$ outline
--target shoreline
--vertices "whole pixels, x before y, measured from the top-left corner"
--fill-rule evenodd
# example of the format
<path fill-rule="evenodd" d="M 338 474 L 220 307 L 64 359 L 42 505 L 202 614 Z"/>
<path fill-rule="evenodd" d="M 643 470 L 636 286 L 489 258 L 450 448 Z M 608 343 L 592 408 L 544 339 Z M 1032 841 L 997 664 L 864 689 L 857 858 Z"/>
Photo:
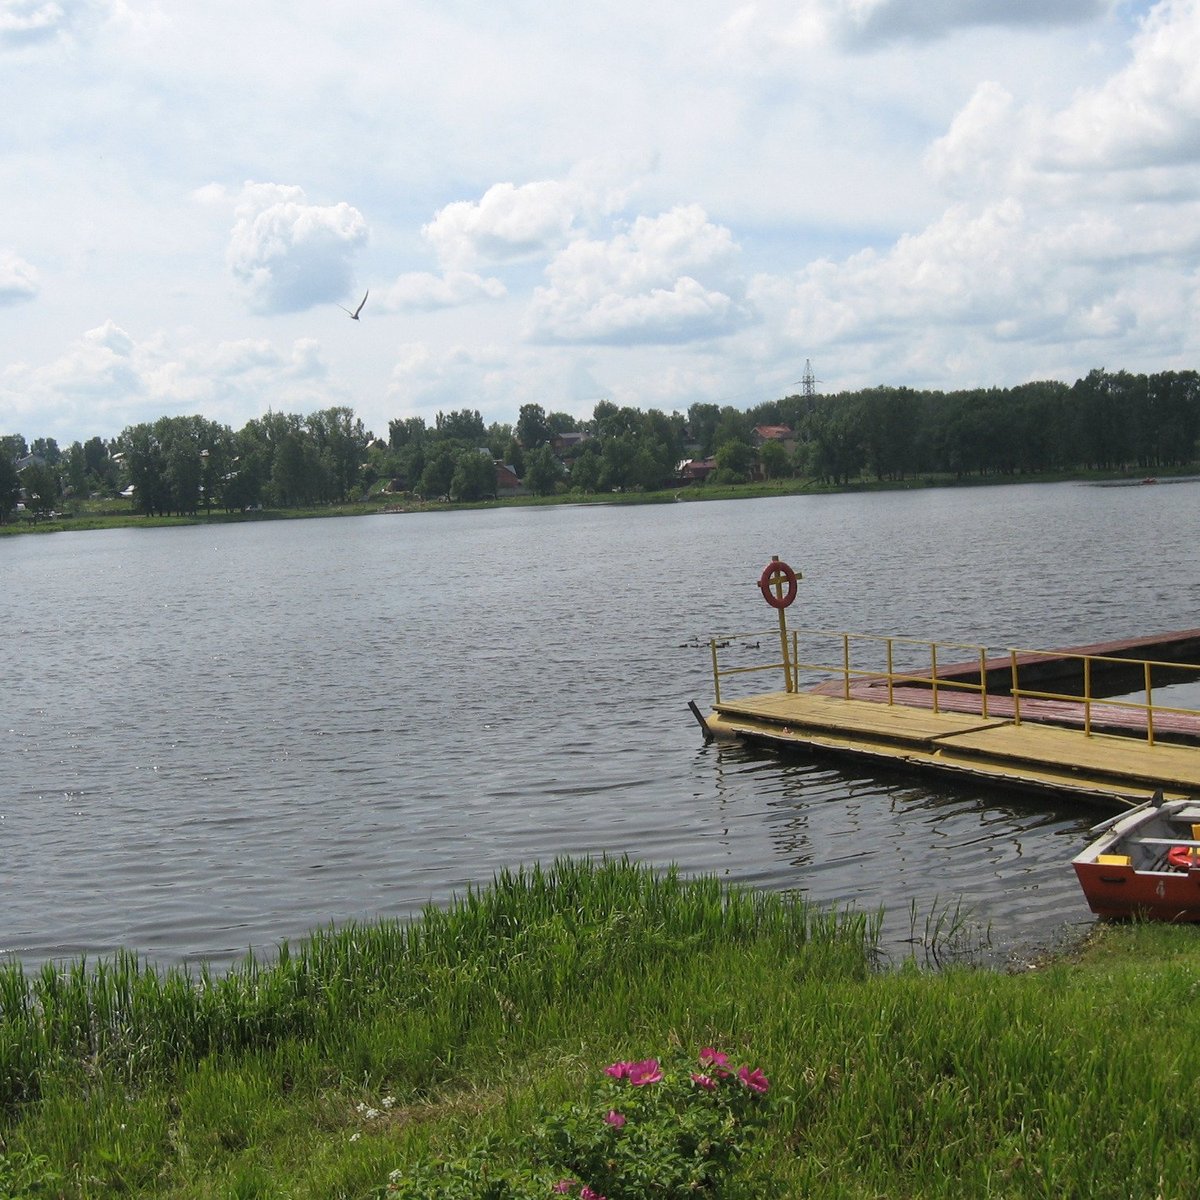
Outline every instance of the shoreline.
<path fill-rule="evenodd" d="M 470 502 L 430 502 L 400 498 L 380 492 L 364 500 L 295 509 L 262 509 L 252 512 L 214 512 L 151 517 L 131 510 L 114 510 L 112 500 L 87 502 L 83 510 L 71 515 L 60 514 L 52 518 L 22 517 L 0 524 L 0 536 L 123 528 L 150 528 L 352 516 L 403 515 L 507 508 L 561 506 L 621 506 L 846 494 L 1059 483 L 1112 487 L 1197 482 L 1200 478 L 1193 465 L 1175 472 L 1151 477 L 1134 472 L 1094 472 L 1028 476 L 934 477 L 894 480 L 861 480 L 845 485 L 821 484 L 808 480 L 787 480 L 723 486 L 691 485 L 654 492 L 563 494 L 549 497 L 517 496 Z"/>

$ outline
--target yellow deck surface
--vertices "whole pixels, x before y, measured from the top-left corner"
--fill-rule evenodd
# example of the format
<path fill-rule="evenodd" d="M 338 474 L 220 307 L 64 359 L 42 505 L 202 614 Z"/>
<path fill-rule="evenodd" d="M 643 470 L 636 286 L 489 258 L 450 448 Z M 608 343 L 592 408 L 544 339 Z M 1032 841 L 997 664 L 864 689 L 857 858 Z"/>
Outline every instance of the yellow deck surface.
<path fill-rule="evenodd" d="M 853 700 L 811 693 L 772 693 L 722 701 L 707 722 L 715 736 L 734 735 L 774 745 L 792 745 L 897 765 L 955 773 L 1006 786 L 1055 791 L 1108 802 L 1124 798 L 1136 803 L 1161 787 L 1169 796 L 1200 794 L 1200 748 L 1108 734 L 1086 734 L 1080 730 L 960 713 Z"/>

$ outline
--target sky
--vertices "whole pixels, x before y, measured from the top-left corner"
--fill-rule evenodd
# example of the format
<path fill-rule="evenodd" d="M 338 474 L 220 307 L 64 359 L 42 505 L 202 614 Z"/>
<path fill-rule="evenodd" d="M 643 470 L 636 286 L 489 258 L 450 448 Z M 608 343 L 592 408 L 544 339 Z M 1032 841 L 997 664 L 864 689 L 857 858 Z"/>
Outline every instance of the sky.
<path fill-rule="evenodd" d="M 595 0 L 586 6 L 542 0 L 203 0 L 0 0 L 0 432 L 81 442 L 164 416 L 198 414 L 236 429 L 269 410 L 303 414 L 346 404 L 380 437 L 391 420 L 470 408 L 489 422 L 514 422 L 523 403 L 587 419 L 598 401 L 682 413 L 695 402 L 747 408 L 798 391 L 808 363 L 824 394 L 884 384 L 943 390 L 1081 377 L 1094 367 L 1137 372 L 1200 368 L 1200 0 Z"/>

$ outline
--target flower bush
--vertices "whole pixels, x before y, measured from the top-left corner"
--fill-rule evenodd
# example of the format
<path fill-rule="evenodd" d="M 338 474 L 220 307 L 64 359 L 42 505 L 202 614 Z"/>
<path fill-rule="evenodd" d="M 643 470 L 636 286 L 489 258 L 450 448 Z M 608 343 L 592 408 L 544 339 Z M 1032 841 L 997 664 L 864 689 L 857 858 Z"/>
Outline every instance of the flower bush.
<path fill-rule="evenodd" d="M 760 1068 L 732 1067 L 726 1054 L 708 1046 L 694 1061 L 681 1054 L 664 1063 L 656 1058 L 610 1064 L 592 1096 L 548 1117 L 535 1129 L 526 1146 L 511 1148 L 530 1160 L 527 1169 L 498 1173 L 492 1165 L 503 1148 L 493 1142 L 476 1147 L 455 1163 L 424 1164 L 414 1170 L 393 1172 L 385 1193 L 389 1200 L 459 1200 L 531 1200 L 562 1195 L 588 1200 L 664 1200 L 716 1193 L 730 1174 L 764 1120 L 770 1084 Z"/>

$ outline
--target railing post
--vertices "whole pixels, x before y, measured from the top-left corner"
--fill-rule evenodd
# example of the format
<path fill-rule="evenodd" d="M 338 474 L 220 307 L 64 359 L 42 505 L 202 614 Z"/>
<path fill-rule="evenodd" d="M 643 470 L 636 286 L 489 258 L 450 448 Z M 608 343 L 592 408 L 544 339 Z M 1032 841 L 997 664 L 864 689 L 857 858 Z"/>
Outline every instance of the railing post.
<path fill-rule="evenodd" d="M 893 639 L 889 636 L 886 641 L 887 661 L 887 675 L 888 705 L 894 704 L 894 670 L 893 647 Z"/>
<path fill-rule="evenodd" d="M 720 692 L 718 660 L 716 642 L 716 637 L 710 639 L 710 650 L 712 662 L 714 687 L 714 696 L 716 705 L 721 703 Z"/>
<path fill-rule="evenodd" d="M 979 651 L 980 675 L 981 715 L 983 719 L 988 719 L 988 700 L 986 658 L 986 648 L 980 646 Z"/>
<path fill-rule="evenodd" d="M 1010 649 L 1011 690 L 1014 706 L 1014 724 L 1018 726 L 1021 724 L 1019 677 L 1017 658 L 1017 653 L 1015 649 Z"/>
<path fill-rule="evenodd" d="M 1084 730 L 1085 736 L 1091 736 L 1091 657 L 1084 656 Z"/>
<path fill-rule="evenodd" d="M 788 633 L 784 608 L 779 608 L 778 613 L 781 651 L 783 659 L 783 666 L 785 678 L 785 691 L 790 694 L 796 691 L 792 667 L 789 658 Z"/>
<path fill-rule="evenodd" d="M 933 711 L 936 715 L 939 711 L 939 705 L 937 671 L 937 646 L 936 642 L 930 642 L 931 679 L 932 701 Z"/>
<path fill-rule="evenodd" d="M 848 633 L 843 632 L 842 638 L 843 646 L 843 698 L 849 701 L 850 695 L 850 661 L 849 638 Z"/>
<path fill-rule="evenodd" d="M 1155 741 L 1152 696 L 1152 675 L 1150 662 L 1146 661 L 1144 665 L 1144 669 L 1146 700 L 1146 719 L 1148 744 L 1153 745 Z"/>

